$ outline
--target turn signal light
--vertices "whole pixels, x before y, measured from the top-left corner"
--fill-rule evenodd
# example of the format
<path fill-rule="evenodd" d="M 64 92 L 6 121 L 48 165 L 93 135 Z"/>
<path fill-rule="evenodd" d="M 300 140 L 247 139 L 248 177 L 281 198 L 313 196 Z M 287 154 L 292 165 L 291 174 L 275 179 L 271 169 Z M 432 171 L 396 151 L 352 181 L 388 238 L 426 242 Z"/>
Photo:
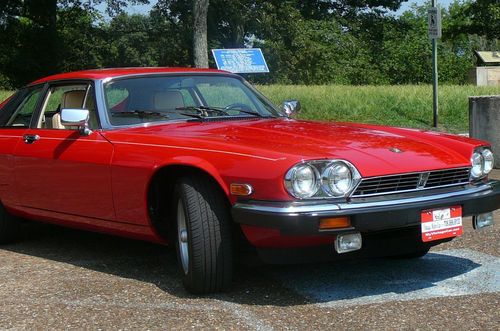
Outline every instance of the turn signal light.
<path fill-rule="evenodd" d="M 333 218 L 326 218 L 320 219 L 319 228 L 321 230 L 335 229 L 342 228 L 347 228 L 351 227 L 351 223 L 349 217 L 335 217 Z"/>
<path fill-rule="evenodd" d="M 253 189 L 251 185 L 247 184 L 243 184 L 233 183 L 230 186 L 230 192 L 232 195 L 241 196 L 248 196 L 252 194 L 253 193 Z"/>

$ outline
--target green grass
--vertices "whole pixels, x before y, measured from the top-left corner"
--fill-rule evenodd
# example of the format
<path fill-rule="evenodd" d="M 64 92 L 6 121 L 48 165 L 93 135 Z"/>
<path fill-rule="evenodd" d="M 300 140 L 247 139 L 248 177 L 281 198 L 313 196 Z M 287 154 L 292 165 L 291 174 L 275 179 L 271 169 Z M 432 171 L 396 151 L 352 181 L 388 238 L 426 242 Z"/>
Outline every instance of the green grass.
<path fill-rule="evenodd" d="M 9 91 L 4 91 L 0 90 L 0 103 L 7 98 L 13 93 Z"/>
<path fill-rule="evenodd" d="M 343 86 L 337 85 L 315 86 L 275 85 L 262 85 L 256 87 L 278 105 L 285 99 L 298 99 L 303 106 L 299 118 L 332 121 L 347 121 L 380 124 L 395 126 L 430 128 L 432 121 L 432 87 L 428 85 L 378 86 Z M 455 133 L 468 131 L 468 97 L 475 95 L 500 95 L 500 87 L 450 86 L 440 86 L 439 95 L 440 116 L 439 121 L 441 130 Z M 12 93 L 7 91 L 0 91 L 0 101 L 6 98 Z"/>
<path fill-rule="evenodd" d="M 378 86 L 340 86 L 336 85 L 316 86 L 263 85 L 257 87 L 260 91 L 271 99 L 276 105 L 287 99 L 298 99 L 302 105 L 302 110 L 299 117 L 305 119 L 358 122 L 408 127 L 430 128 L 432 123 L 432 87 L 428 85 Z M 441 130 L 455 133 L 468 131 L 468 97 L 476 95 L 500 95 L 500 87 L 452 86 L 439 86 L 439 121 Z"/>

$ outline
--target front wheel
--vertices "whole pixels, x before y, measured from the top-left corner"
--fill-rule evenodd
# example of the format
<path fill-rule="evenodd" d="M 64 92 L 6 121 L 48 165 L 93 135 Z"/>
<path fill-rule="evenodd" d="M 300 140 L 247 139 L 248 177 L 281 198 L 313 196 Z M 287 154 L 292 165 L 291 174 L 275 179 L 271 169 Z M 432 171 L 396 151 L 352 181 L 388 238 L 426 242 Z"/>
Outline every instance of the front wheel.
<path fill-rule="evenodd" d="M 190 293 L 202 294 L 227 290 L 231 286 L 233 269 L 233 257 L 231 231 L 231 221 L 228 204 L 223 194 L 218 186 L 208 178 L 201 176 L 191 176 L 180 179 L 176 186 L 174 197 L 174 205 L 176 221 L 176 246 L 179 263 L 183 274 L 183 284 Z"/>

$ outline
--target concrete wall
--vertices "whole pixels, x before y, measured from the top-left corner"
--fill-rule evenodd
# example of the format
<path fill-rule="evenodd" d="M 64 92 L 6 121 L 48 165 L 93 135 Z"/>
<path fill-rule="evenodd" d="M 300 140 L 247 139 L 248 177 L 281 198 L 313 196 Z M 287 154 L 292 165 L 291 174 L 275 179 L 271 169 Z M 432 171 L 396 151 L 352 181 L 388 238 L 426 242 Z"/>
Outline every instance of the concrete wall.
<path fill-rule="evenodd" d="M 500 168 L 500 95 L 498 96 L 478 96 L 469 97 L 469 131 L 470 137 L 485 140 L 491 143 L 494 155 L 495 155 L 495 168 Z"/>
<path fill-rule="evenodd" d="M 489 67 L 477 67 L 473 69 L 469 72 L 469 81 L 474 84 L 478 86 L 500 86 L 500 66 L 491 66 Z"/>

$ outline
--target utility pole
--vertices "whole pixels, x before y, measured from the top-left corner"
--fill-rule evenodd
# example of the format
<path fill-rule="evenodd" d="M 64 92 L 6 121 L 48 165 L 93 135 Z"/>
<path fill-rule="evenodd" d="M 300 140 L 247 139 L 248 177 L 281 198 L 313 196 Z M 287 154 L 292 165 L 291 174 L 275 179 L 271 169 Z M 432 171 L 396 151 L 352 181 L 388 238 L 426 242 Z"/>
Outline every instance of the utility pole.
<path fill-rule="evenodd" d="M 429 37 L 432 41 L 432 66 L 433 88 L 433 125 L 436 129 L 438 126 L 438 78 L 437 43 L 437 39 L 441 38 L 441 13 L 439 8 L 437 8 L 437 0 L 432 0 L 431 7 L 428 12 Z"/>

